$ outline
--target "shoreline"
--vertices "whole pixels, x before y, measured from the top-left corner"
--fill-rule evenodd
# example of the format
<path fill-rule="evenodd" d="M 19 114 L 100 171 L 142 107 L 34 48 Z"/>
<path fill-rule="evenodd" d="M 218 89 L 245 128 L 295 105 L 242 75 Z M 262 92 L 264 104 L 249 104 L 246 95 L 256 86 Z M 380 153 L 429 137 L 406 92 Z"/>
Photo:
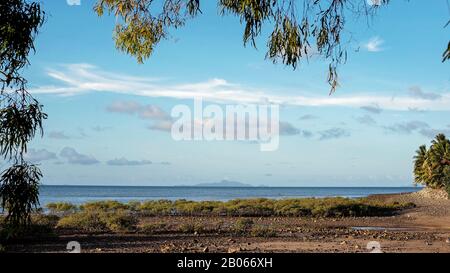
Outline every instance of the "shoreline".
<path fill-rule="evenodd" d="M 379 202 L 414 202 L 416 207 L 403 210 L 393 216 L 375 217 L 306 217 L 276 216 L 260 217 L 208 216 L 156 216 L 140 218 L 140 222 L 152 228 L 151 233 L 94 233 L 64 230 L 58 230 L 54 238 L 32 238 L 27 242 L 10 246 L 7 251 L 16 252 L 66 252 L 66 244 L 70 241 L 80 241 L 83 252 L 94 253 L 124 252 L 129 253 L 159 253 L 214 252 L 226 253 L 247 252 L 308 252 L 333 253 L 368 252 L 367 243 L 374 241 L 380 242 L 382 252 L 437 252 L 450 253 L 450 200 L 437 200 L 421 197 L 417 194 L 406 193 L 402 194 L 373 195 L 366 198 Z M 256 231 L 239 234 L 228 232 L 226 228 L 234 225 L 243 219 L 250 219 Z M 189 224 L 201 226 L 202 230 L 189 229 L 181 230 L 177 227 L 184 225 L 190 228 Z M 221 229 L 214 229 L 219 225 Z M 269 228 L 271 232 L 264 230 Z"/>
<path fill-rule="evenodd" d="M 251 199 L 260 198 L 277 199 L 300 198 L 307 198 L 314 197 L 318 198 L 333 197 L 341 197 L 356 198 L 365 197 L 372 194 L 380 194 L 406 192 L 414 192 L 422 189 L 415 187 L 251 187 L 249 188 L 241 187 L 156 187 L 148 186 L 144 187 L 126 186 L 47 186 L 42 188 L 40 196 L 41 205 L 44 206 L 49 203 L 54 202 L 68 202 L 79 204 L 92 201 L 109 200 L 116 200 L 122 202 L 156 200 L 178 200 L 182 199 L 194 201 L 227 201 L 235 199 Z"/>

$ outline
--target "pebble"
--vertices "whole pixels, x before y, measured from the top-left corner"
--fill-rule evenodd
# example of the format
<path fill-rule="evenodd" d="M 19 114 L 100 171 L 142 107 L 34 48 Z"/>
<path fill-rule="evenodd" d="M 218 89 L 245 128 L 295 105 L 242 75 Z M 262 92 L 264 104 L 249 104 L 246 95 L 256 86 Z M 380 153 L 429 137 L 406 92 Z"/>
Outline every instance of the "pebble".
<path fill-rule="evenodd" d="M 209 248 L 207 247 L 206 246 L 203 250 L 204 254 L 205 253 L 209 252 Z"/>
<path fill-rule="evenodd" d="M 231 247 L 228 249 L 228 253 L 237 253 L 243 250 L 242 249 L 241 247 Z"/>
<path fill-rule="evenodd" d="M 448 244 L 450 244 L 450 237 L 448 237 L 445 242 Z"/>

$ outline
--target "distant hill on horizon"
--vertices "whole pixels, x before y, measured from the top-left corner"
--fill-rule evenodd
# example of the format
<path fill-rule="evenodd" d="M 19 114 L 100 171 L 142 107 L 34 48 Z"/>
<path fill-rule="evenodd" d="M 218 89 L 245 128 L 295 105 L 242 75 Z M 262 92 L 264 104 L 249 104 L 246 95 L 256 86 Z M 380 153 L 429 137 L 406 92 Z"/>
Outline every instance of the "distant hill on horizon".
<path fill-rule="evenodd" d="M 193 185 L 190 185 L 190 187 L 255 187 L 252 185 L 243 183 L 235 181 L 221 180 L 223 181 L 212 183 L 201 183 Z"/>

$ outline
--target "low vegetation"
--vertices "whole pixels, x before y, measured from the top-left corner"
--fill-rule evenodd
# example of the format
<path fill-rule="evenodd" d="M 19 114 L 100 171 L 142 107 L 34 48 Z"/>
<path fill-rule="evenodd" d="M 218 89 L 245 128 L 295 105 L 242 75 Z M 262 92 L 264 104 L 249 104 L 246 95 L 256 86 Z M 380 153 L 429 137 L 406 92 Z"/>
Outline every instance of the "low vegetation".
<path fill-rule="evenodd" d="M 31 221 L 27 228 L 20 231 L 20 234 L 15 233 L 13 237 L 11 234 L 10 225 L 5 223 L 4 217 L 0 216 L 0 245 L 8 241 L 17 239 L 30 237 L 34 238 L 55 236 L 55 227 L 59 219 L 59 217 L 55 215 L 47 215 L 40 213 L 35 213 L 31 215 Z M 1 246 L 0 251 L 1 253 Z"/>
<path fill-rule="evenodd" d="M 100 201 L 88 202 L 84 204 L 79 207 L 81 210 L 88 211 L 98 210 L 105 211 L 129 210 L 130 208 L 130 204 L 126 204 L 118 202 L 118 201 L 111 200 L 108 200 L 104 201 Z"/>
<path fill-rule="evenodd" d="M 262 226 L 256 226 L 252 228 L 250 232 L 250 236 L 257 237 L 263 237 L 267 238 L 271 237 L 275 237 L 277 236 L 276 231 L 268 227 Z"/>
<path fill-rule="evenodd" d="M 244 234 L 251 230 L 254 224 L 254 222 L 252 219 L 246 218 L 242 218 L 244 219 L 239 219 L 234 223 L 234 227 L 233 228 L 235 233 L 238 234 Z"/>
<path fill-rule="evenodd" d="M 168 223 L 160 222 L 157 223 L 144 223 L 142 224 L 138 227 L 140 232 L 142 233 L 151 235 L 165 233 L 169 228 L 170 227 L 166 224 Z"/>
<path fill-rule="evenodd" d="M 77 212 L 66 216 L 60 219 L 57 224 L 58 228 L 81 230 L 88 232 L 128 232 L 135 231 L 138 221 L 134 215 L 124 210 L 119 210 L 114 212 L 110 212 L 101 210 L 85 210 L 83 211 Z"/>
<path fill-rule="evenodd" d="M 79 206 L 69 203 L 52 203 L 47 205 L 45 213 L 38 211 L 32 216 L 32 223 L 29 229 L 32 235 L 51 235 L 57 229 L 78 231 L 92 233 L 120 233 L 137 232 L 145 234 L 179 233 L 190 234 L 230 233 L 238 235 L 246 235 L 260 237 L 272 237 L 277 235 L 270 227 L 255 224 L 256 219 L 251 217 L 355 217 L 378 216 L 390 216 L 401 210 L 414 207 L 413 203 L 384 203 L 373 199 L 361 198 L 356 199 L 340 198 L 323 198 L 285 199 L 276 200 L 259 198 L 260 199 L 238 199 L 225 202 L 213 201 L 193 201 L 181 200 L 173 201 L 165 200 L 123 203 L 115 201 L 106 201 L 90 202 Z M 175 225 L 162 222 L 153 222 L 157 216 L 177 216 L 181 217 L 210 216 L 228 216 L 237 218 L 231 226 L 224 225 L 220 221 L 209 226 L 202 223 L 193 218 Z M 0 214 L 0 244 L 7 231 Z"/>
<path fill-rule="evenodd" d="M 128 212 L 133 215 L 152 216 L 224 216 L 247 217 L 282 216 L 343 217 L 386 216 L 394 214 L 400 210 L 414 206 L 415 205 L 409 203 L 405 204 L 395 203 L 382 203 L 364 198 L 357 199 L 339 198 L 324 198 L 282 199 L 278 200 L 259 198 L 257 199 L 238 199 L 225 202 L 215 201 L 193 201 L 181 200 L 173 201 L 165 200 L 125 203 L 121 203 L 116 201 L 103 201 L 87 203 L 78 207 L 74 205 L 65 203 L 63 204 L 53 203 L 48 205 L 50 212 L 67 212 L 66 208 L 70 208 L 71 211 L 79 211 L 74 214 L 84 216 L 92 216 L 92 214 L 108 213 L 110 214 L 114 212 L 121 213 Z"/>
<path fill-rule="evenodd" d="M 52 214 L 63 214 L 76 212 L 78 209 L 78 207 L 77 206 L 70 203 L 64 202 L 60 202 L 56 203 L 51 203 L 46 206 L 47 210 L 48 208 L 50 212 Z"/>

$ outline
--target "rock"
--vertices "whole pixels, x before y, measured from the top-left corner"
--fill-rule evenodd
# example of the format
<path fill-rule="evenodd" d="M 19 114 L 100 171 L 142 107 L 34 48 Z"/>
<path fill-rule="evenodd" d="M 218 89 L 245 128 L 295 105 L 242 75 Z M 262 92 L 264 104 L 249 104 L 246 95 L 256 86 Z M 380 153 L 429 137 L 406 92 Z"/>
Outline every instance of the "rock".
<path fill-rule="evenodd" d="M 448 244 L 450 244 L 450 237 L 448 237 L 445 242 Z"/>
<path fill-rule="evenodd" d="M 209 248 L 207 247 L 206 246 L 203 250 L 204 253 L 208 253 L 209 252 Z"/>
<path fill-rule="evenodd" d="M 343 241 L 339 244 L 342 245 L 346 245 L 348 243 L 345 241 Z"/>
<path fill-rule="evenodd" d="M 361 247 L 359 245 L 355 245 L 355 249 L 359 249 Z"/>
<path fill-rule="evenodd" d="M 242 248 L 240 247 L 231 247 L 228 249 L 228 253 L 237 253 L 242 251 Z"/>

